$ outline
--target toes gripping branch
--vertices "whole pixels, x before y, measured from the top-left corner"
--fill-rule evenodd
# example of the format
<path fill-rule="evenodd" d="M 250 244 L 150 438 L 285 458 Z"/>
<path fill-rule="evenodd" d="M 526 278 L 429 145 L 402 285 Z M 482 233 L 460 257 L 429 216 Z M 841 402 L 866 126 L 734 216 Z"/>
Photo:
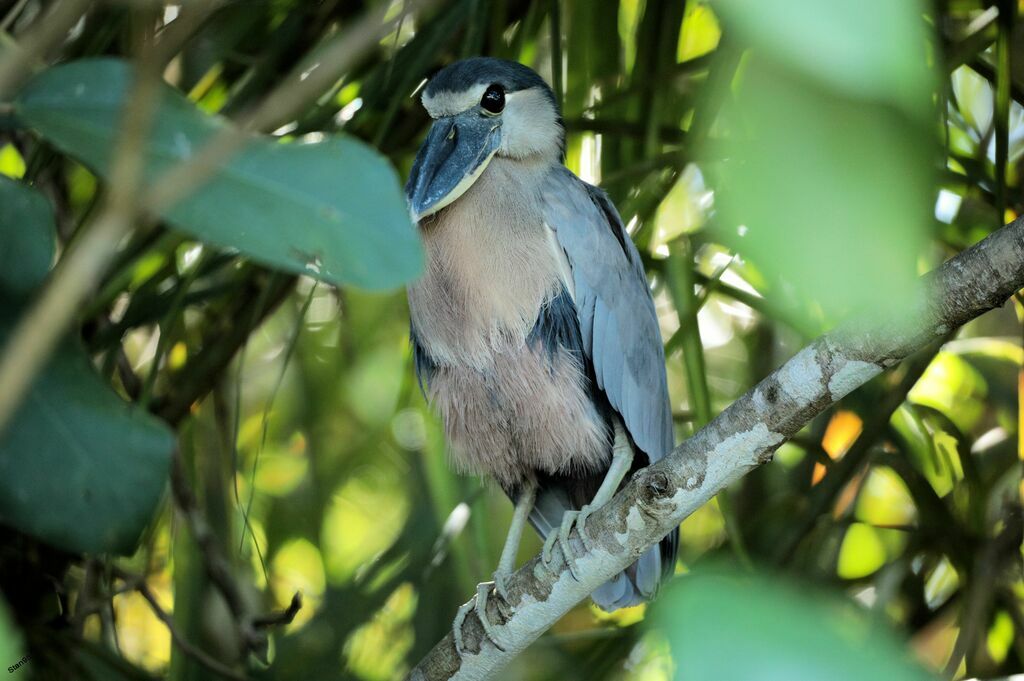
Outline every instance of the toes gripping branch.
<path fill-rule="evenodd" d="M 593 550 L 593 542 L 586 531 L 586 521 L 594 512 L 602 507 L 612 499 L 631 468 L 634 454 L 629 438 L 620 419 L 616 416 L 613 420 L 614 436 L 612 451 L 612 461 L 599 489 L 590 503 L 577 510 L 566 511 L 557 533 L 552 532 L 545 541 L 542 553 L 542 561 L 550 568 L 553 551 L 556 544 L 560 547 L 571 575 L 575 579 L 580 580 L 575 557 L 570 546 L 570 534 L 574 526 L 581 541 L 587 551 Z"/>

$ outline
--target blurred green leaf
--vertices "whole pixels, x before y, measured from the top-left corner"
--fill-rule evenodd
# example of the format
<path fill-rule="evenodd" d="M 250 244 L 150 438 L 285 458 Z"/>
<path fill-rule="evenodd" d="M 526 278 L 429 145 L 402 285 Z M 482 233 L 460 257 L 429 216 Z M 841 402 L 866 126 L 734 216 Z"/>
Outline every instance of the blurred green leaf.
<path fill-rule="evenodd" d="M 4 244 L 0 251 L 0 298 L 19 299 L 28 295 L 44 280 L 51 266 L 55 247 L 52 209 L 44 197 L 39 193 L 18 182 L 0 176 L 0 234 Z"/>
<path fill-rule="evenodd" d="M 0 437 L 0 521 L 63 549 L 86 552 L 130 552 L 164 490 L 173 436 L 166 426 L 142 410 L 127 404 L 97 375 L 76 340 L 68 339 L 59 347 Z M 7 245 L 0 256 L 3 268 L 0 278 L 0 345 L 7 339 L 30 288 L 44 279 L 53 255 L 54 239 L 53 216 L 44 198 L 24 185 L 4 180 L 0 182 L 0 241 Z"/>
<path fill-rule="evenodd" d="M 722 120 L 733 134 L 745 140 L 721 167 L 716 204 L 721 210 L 718 232 L 721 239 L 754 262 L 769 282 L 768 298 L 798 299 L 808 318 L 833 321 L 857 308 L 899 310 L 912 292 L 928 229 L 933 221 L 932 124 L 934 77 L 927 67 L 927 45 L 919 2 L 798 3 L 794 0 L 724 0 L 716 5 L 739 44 L 751 49 L 737 79 L 735 98 L 724 107 Z"/>
<path fill-rule="evenodd" d="M 892 102 L 914 117 L 927 115 L 932 89 L 932 79 L 927 71 L 928 47 L 923 3 L 916 0 L 862 0 L 858 2 L 823 2 L 809 3 L 802 0 L 720 0 L 713 5 L 742 44 L 747 44 L 777 60 L 787 70 L 807 75 L 834 90 L 862 99 Z"/>
<path fill-rule="evenodd" d="M 984 399 L 989 389 L 984 376 L 960 355 L 945 350 L 938 354 L 921 378 L 910 392 L 909 397 L 912 402 L 930 407 L 940 411 L 948 417 L 964 432 L 970 431 L 985 411 Z"/>
<path fill-rule="evenodd" d="M 963 471 L 956 439 L 946 432 L 936 429 L 930 431 L 924 421 L 914 410 L 904 403 L 894 414 L 891 421 L 893 428 L 905 440 L 910 458 L 915 468 L 923 474 L 939 497 L 943 497 L 952 491 L 956 483 L 963 478 Z"/>
<path fill-rule="evenodd" d="M 6 602 L 0 599 L 0 667 L 9 667 L 15 665 L 22 659 L 23 643 L 21 635 L 11 618 Z"/>
<path fill-rule="evenodd" d="M 854 99 L 810 81 L 766 58 L 751 58 L 736 103 L 728 112 L 731 121 L 751 139 L 738 147 L 736 157 L 723 165 L 717 202 L 721 209 L 720 237 L 761 268 L 771 287 L 767 296 L 798 296 L 833 320 L 854 308 L 900 309 L 916 282 L 918 257 L 924 250 L 924 234 L 931 218 L 932 187 L 928 156 L 929 144 L 925 128 L 907 120 L 890 107 Z"/>
<path fill-rule="evenodd" d="M 337 284 L 347 283 L 367 288 L 390 288 L 410 280 L 421 270 L 422 255 L 396 173 L 387 160 L 362 143 L 347 136 L 336 135 L 311 143 L 284 143 L 255 138 L 202 186 L 168 210 L 165 217 L 188 233 L 221 246 L 234 248 L 263 263 Z M 104 174 L 108 173 L 133 72 L 126 62 L 113 59 L 87 59 L 48 69 L 27 84 L 16 102 L 16 113 L 54 144 Z M 146 150 L 146 178 L 151 182 L 176 163 L 186 160 L 228 124 L 220 118 L 205 115 L 179 93 L 168 87 L 160 89 L 160 102 Z"/>
<path fill-rule="evenodd" d="M 820 681 L 827 678 L 831 681 L 925 681 L 932 678 L 911 659 L 885 624 L 848 602 L 775 577 L 704 569 L 682 577 L 669 587 L 652 607 L 652 621 L 669 639 L 677 670 L 675 678 L 688 681 Z"/>
<path fill-rule="evenodd" d="M 846 579 L 858 579 L 872 574 L 886 563 L 885 548 L 875 528 L 867 524 L 861 523 L 853 523 L 846 530 L 839 552 L 837 568 L 837 576 Z"/>

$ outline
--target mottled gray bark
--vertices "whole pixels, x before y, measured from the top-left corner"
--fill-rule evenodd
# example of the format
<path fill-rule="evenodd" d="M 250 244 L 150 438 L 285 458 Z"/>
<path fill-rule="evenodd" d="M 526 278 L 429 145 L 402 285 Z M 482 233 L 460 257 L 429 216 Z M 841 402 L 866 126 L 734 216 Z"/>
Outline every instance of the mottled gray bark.
<path fill-rule="evenodd" d="M 1024 219 L 1020 219 L 950 260 L 922 279 L 919 294 L 897 315 L 856 320 L 816 340 L 730 406 L 715 419 L 660 462 L 640 471 L 610 502 L 587 520 L 587 534 L 592 538 L 593 550 L 586 551 L 574 529 L 570 544 L 576 558 L 578 581 L 571 576 L 560 552 L 556 551 L 549 569 L 535 556 L 511 577 L 508 583 L 510 603 L 491 597 L 487 606 L 491 621 L 500 625 L 501 640 L 510 643 L 503 652 L 487 641 L 475 613 L 467 618 L 462 632 L 468 650 L 460 659 L 450 633 L 409 674 L 413 681 L 493 678 L 507 663 L 599 585 L 631 564 L 636 558 L 724 488 L 770 458 L 775 450 L 813 417 L 908 354 L 1002 303 L 1024 285 Z"/>

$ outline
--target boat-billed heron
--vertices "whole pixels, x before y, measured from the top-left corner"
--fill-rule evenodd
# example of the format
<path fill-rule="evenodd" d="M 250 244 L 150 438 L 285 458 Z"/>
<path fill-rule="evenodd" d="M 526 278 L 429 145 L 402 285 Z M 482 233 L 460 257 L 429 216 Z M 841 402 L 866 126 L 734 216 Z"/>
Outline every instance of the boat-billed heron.
<path fill-rule="evenodd" d="M 563 165 L 564 132 L 554 93 L 537 73 L 518 63 L 490 58 L 472 58 L 455 63 L 438 72 L 423 89 L 422 103 L 434 121 L 412 167 L 406 189 L 411 211 L 420 228 L 427 256 L 425 275 L 409 288 L 412 340 L 417 374 L 427 397 L 442 416 L 454 463 L 462 471 L 493 478 L 515 504 L 512 524 L 493 579 L 494 593 L 507 601 L 506 581 L 511 572 L 523 527 L 528 521 L 545 539 L 543 558 L 549 562 L 557 545 L 571 570 L 576 569 L 568 536 L 574 526 L 586 547 L 586 517 L 608 501 L 632 472 L 668 454 L 674 443 L 660 330 L 641 259 L 614 206 L 601 190 L 579 179 Z M 595 604 L 608 611 L 644 602 L 655 594 L 660 580 L 674 568 L 678 534 L 674 532 L 625 571 L 592 593 Z M 484 583 L 455 618 L 456 646 L 463 653 L 461 625 L 474 607 L 490 639 L 501 648 L 500 630 L 485 613 L 492 583 Z"/>

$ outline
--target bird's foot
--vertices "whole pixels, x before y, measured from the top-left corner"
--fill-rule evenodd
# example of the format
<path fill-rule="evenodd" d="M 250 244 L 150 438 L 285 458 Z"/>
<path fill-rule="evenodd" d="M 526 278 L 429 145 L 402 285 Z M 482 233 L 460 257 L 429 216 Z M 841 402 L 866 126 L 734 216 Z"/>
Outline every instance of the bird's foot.
<path fill-rule="evenodd" d="M 593 546 L 591 539 L 586 530 L 586 520 L 601 506 L 594 506 L 588 503 L 580 509 L 576 518 L 577 531 L 580 539 L 587 551 L 591 551 Z"/>
<path fill-rule="evenodd" d="M 551 532 L 546 539 L 542 551 L 542 562 L 550 569 L 553 551 L 556 544 L 560 547 L 571 576 L 577 581 L 579 581 L 575 557 L 572 552 L 570 546 L 569 535 L 580 515 L 580 511 L 570 510 L 564 512 L 562 522 L 557 532 Z M 588 541 L 584 541 L 584 546 L 589 549 Z"/>
<path fill-rule="evenodd" d="M 471 611 L 475 611 L 478 619 L 484 631 L 485 637 L 500 651 L 504 652 L 506 648 L 502 635 L 488 617 L 486 610 L 490 592 L 493 586 L 496 593 L 507 603 L 507 590 L 506 583 L 507 575 L 495 572 L 495 582 L 486 582 L 477 585 L 477 591 L 474 597 L 459 608 L 453 622 L 453 633 L 456 650 L 461 659 L 466 651 L 462 630 L 466 618 Z"/>
<path fill-rule="evenodd" d="M 492 576 L 494 588 L 494 592 L 504 601 L 506 605 L 510 604 L 507 582 L 511 575 L 511 571 L 505 571 L 500 568 L 494 572 Z"/>

